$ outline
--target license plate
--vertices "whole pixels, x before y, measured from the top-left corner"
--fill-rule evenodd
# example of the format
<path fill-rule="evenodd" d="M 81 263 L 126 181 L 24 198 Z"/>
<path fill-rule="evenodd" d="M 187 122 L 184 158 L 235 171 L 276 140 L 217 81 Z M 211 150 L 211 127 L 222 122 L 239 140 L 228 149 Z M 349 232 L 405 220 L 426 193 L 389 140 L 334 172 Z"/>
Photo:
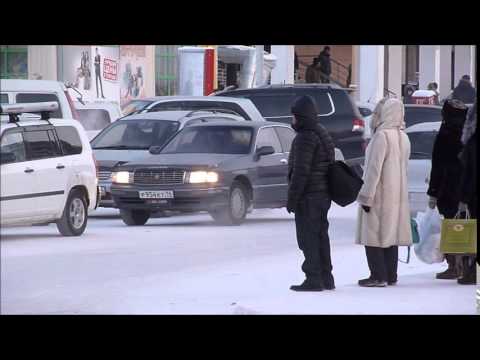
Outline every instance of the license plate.
<path fill-rule="evenodd" d="M 167 191 L 139 191 L 139 197 L 142 199 L 173 199 L 174 195 L 173 191 L 169 190 Z"/>

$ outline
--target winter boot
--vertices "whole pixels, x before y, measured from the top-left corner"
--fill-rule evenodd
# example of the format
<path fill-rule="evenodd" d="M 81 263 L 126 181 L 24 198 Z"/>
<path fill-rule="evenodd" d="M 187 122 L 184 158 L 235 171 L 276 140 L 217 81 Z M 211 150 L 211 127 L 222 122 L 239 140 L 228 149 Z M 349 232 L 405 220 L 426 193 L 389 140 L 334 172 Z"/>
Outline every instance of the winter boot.
<path fill-rule="evenodd" d="M 300 285 L 292 285 L 290 288 L 291 290 L 296 291 L 323 291 L 323 286 L 319 285 L 307 280 L 306 280 Z"/>
<path fill-rule="evenodd" d="M 457 280 L 458 284 L 465 285 L 475 285 L 476 283 L 476 267 L 475 258 L 471 257 L 464 257 L 463 261 L 464 263 L 464 269 L 463 276 Z"/>
<path fill-rule="evenodd" d="M 456 265 L 455 256 L 453 255 L 446 255 L 446 259 L 448 264 L 448 268 L 446 271 L 439 273 L 436 274 L 436 278 L 439 279 L 453 280 L 458 279 L 459 275 L 458 270 Z"/>
<path fill-rule="evenodd" d="M 374 279 L 370 277 L 369 278 L 363 279 L 358 281 L 358 285 L 362 287 L 384 287 L 388 284 L 384 281 L 382 281 Z"/>

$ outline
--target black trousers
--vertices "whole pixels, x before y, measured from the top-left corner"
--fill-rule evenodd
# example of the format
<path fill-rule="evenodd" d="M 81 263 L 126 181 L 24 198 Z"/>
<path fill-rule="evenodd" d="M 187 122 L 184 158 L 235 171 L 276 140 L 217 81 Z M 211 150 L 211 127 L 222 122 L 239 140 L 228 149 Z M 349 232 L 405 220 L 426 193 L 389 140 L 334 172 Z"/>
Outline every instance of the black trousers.
<path fill-rule="evenodd" d="M 304 254 L 305 260 L 302 265 L 302 271 L 305 273 L 307 281 L 319 286 L 334 287 L 334 279 L 332 273 L 332 269 L 328 231 L 329 224 L 327 217 L 328 211 L 331 205 L 331 201 L 327 194 L 319 193 L 304 196 L 295 210 L 295 218 L 297 238 L 298 245 Z"/>
<path fill-rule="evenodd" d="M 367 259 L 372 278 L 380 281 L 397 282 L 398 255 L 398 246 L 394 246 L 387 248 L 365 246 Z"/>
<path fill-rule="evenodd" d="M 98 82 L 100 82 L 101 96 L 104 97 L 103 90 L 102 80 L 101 77 L 100 70 L 96 71 L 95 70 L 96 80 L 96 88 L 97 98 L 99 97 L 98 86 Z"/>

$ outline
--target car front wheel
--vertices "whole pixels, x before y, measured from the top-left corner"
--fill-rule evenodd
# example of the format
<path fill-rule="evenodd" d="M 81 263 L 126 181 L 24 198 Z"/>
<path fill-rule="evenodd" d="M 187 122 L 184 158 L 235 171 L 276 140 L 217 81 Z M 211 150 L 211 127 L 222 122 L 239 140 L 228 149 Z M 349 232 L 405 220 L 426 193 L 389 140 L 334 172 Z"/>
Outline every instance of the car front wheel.
<path fill-rule="evenodd" d="M 239 225 L 244 222 L 245 218 L 250 206 L 250 201 L 248 196 L 248 192 L 246 188 L 241 182 L 235 181 L 232 185 L 230 192 L 229 199 L 229 203 L 227 208 L 219 208 L 209 213 L 217 223 L 224 225 Z"/>
<path fill-rule="evenodd" d="M 77 189 L 70 192 L 61 218 L 55 222 L 60 233 L 64 236 L 78 236 L 82 234 L 87 226 L 88 212 L 87 203 L 85 193 L 81 190 Z"/>
<path fill-rule="evenodd" d="M 144 225 L 149 219 L 151 215 L 149 211 L 143 210 L 134 210 L 120 209 L 120 215 L 124 223 L 129 226 L 135 226 Z"/>

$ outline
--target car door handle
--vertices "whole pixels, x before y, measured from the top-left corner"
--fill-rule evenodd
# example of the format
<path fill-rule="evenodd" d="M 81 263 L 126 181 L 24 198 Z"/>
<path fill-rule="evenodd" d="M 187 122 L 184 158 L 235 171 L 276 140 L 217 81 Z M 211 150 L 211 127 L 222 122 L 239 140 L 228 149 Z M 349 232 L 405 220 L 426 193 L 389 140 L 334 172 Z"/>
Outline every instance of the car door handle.
<path fill-rule="evenodd" d="M 27 168 L 23 171 L 26 173 L 30 173 L 34 172 L 34 169 L 28 168 Z"/>
<path fill-rule="evenodd" d="M 56 167 L 56 169 L 63 169 L 66 167 L 62 164 L 58 164 Z"/>
<path fill-rule="evenodd" d="M 288 164 L 288 160 L 286 159 L 282 159 L 279 161 L 283 164 Z"/>

